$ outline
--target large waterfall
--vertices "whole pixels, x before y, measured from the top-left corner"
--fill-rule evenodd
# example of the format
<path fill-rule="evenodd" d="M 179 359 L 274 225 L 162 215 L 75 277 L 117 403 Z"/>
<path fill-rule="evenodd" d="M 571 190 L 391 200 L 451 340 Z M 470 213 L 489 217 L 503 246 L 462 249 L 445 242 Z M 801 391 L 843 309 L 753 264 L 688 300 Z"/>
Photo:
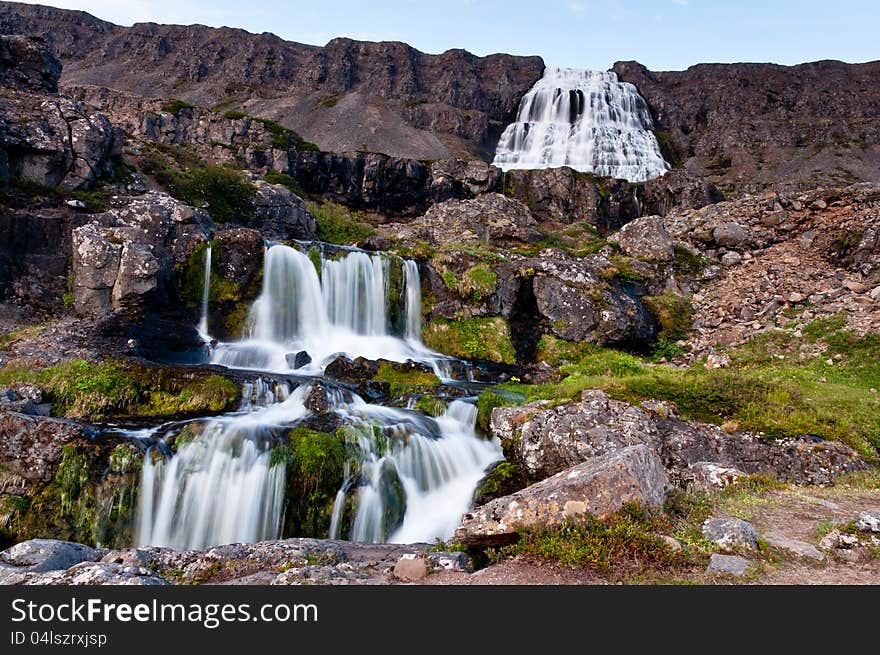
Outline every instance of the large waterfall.
<path fill-rule="evenodd" d="M 499 140 L 493 164 L 503 170 L 518 169 L 540 169 L 567 166 L 579 171 L 638 182 L 662 176 L 670 167 L 661 154 L 658 142 L 652 131 L 653 123 L 646 103 L 632 84 L 619 81 L 615 73 L 557 68 L 546 68 L 543 76 L 522 99 L 516 121 L 507 127 Z"/>
<path fill-rule="evenodd" d="M 157 430 L 132 431 L 130 436 L 156 443 L 145 455 L 137 515 L 137 544 L 195 549 L 225 543 L 256 541 L 281 537 L 285 501 L 286 459 L 272 457 L 273 449 L 286 442 L 287 432 L 311 416 L 305 401 L 314 384 L 270 383 L 260 377 L 244 387 L 240 411 L 176 428 L 167 434 L 176 436 L 175 453 L 157 443 Z M 338 353 L 399 361 L 414 359 L 434 364 L 438 372 L 443 358 L 421 344 L 421 283 L 415 262 L 352 250 L 325 257 L 278 244 L 266 248 L 262 292 L 251 308 L 246 336 L 242 341 L 216 344 L 213 362 L 232 367 L 304 374 L 320 379 L 325 365 Z M 449 538 L 470 504 L 475 487 L 491 464 L 503 458 L 498 439 L 483 439 L 475 433 L 476 406 L 457 399 L 434 419 L 417 411 L 370 404 L 354 393 L 338 391 L 325 382 L 330 410 L 343 425 L 336 437 L 344 441 L 344 474 L 336 495 L 327 537 L 376 542 L 410 542 Z M 313 361 L 295 368 L 296 354 L 305 351 Z"/>

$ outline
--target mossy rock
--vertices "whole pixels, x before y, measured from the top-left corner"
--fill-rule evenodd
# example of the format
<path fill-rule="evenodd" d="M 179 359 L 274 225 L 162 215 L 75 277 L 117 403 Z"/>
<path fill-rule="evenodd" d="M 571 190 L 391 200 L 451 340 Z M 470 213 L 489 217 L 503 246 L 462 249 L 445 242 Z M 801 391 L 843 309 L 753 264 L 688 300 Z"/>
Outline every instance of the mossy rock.
<path fill-rule="evenodd" d="M 294 428 L 288 433 L 286 443 L 273 449 L 271 456 L 272 465 L 285 465 L 285 509 L 283 525 L 283 537 L 297 536 L 328 537 L 335 497 L 343 482 L 344 474 L 345 449 L 343 441 L 336 435 L 303 428 Z"/>
<path fill-rule="evenodd" d="M 393 397 L 399 397 L 434 390 L 441 384 L 440 379 L 432 372 L 419 365 L 410 362 L 404 363 L 391 362 L 382 360 L 379 364 L 377 373 L 373 377 L 373 381 L 387 382 L 389 386 L 389 394 Z"/>
<path fill-rule="evenodd" d="M 429 348 L 445 354 L 465 359 L 481 359 L 497 363 L 514 364 L 516 357 L 514 347 L 511 340 L 509 326 L 502 317 L 492 317 L 453 321 L 442 319 L 433 319 L 426 324 L 423 333 L 423 340 Z"/>
<path fill-rule="evenodd" d="M 474 494 L 474 505 L 482 505 L 496 498 L 512 494 L 524 488 L 528 485 L 526 478 L 514 463 L 507 461 L 503 461 L 496 464 L 484 478 L 480 481 Z"/>
<path fill-rule="evenodd" d="M 689 299 L 669 292 L 658 296 L 646 296 L 641 299 L 662 327 L 658 336 L 660 340 L 674 341 L 687 338 L 692 326 L 693 318 L 693 307 Z"/>

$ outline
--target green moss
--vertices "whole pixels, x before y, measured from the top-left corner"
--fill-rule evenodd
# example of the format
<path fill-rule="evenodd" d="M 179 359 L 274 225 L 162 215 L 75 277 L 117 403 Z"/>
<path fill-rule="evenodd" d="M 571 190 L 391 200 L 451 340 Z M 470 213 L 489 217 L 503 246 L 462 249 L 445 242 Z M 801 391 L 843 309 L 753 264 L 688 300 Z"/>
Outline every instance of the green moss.
<path fill-rule="evenodd" d="M 661 154 L 666 161 L 674 168 L 678 168 L 682 165 L 683 161 L 674 145 L 668 132 L 660 130 L 654 130 L 653 133 L 657 141 L 660 148 Z"/>
<path fill-rule="evenodd" d="M 315 102 L 316 107 L 332 108 L 337 104 L 340 98 L 339 94 L 334 93 L 323 97 L 319 99 Z"/>
<path fill-rule="evenodd" d="M 330 202 L 308 203 L 307 208 L 316 219 L 318 239 L 328 243 L 340 245 L 352 245 L 375 233 L 372 226 L 365 222 L 361 216 L 352 213 L 342 205 Z"/>
<path fill-rule="evenodd" d="M 141 366 L 117 361 L 89 362 L 82 360 L 72 360 L 59 365 L 43 369 L 0 369 L 0 385 L 14 382 L 31 382 L 40 386 L 49 401 L 53 403 L 55 415 L 92 420 L 98 420 L 120 416 L 160 416 L 197 415 L 234 409 L 238 401 L 238 387 L 225 377 L 216 374 L 208 375 L 189 370 L 158 366 Z"/>
<path fill-rule="evenodd" d="M 662 327 L 658 336 L 662 340 L 675 341 L 687 338 L 692 326 L 693 316 L 693 308 L 689 299 L 670 293 L 666 293 L 658 296 L 646 296 L 641 299 Z"/>
<path fill-rule="evenodd" d="M 437 417 L 440 416 L 446 412 L 447 406 L 445 401 L 434 396 L 426 394 L 420 397 L 416 402 L 414 408 L 418 411 L 433 417 Z"/>
<path fill-rule="evenodd" d="M 424 327 L 423 336 L 425 344 L 432 349 L 452 356 L 471 359 L 483 359 L 500 363 L 515 363 L 515 351 L 511 341 L 509 327 L 505 320 L 499 316 L 491 318 L 478 318 L 461 321 L 451 321 L 443 319 L 433 319 Z"/>
<path fill-rule="evenodd" d="M 525 487 L 526 483 L 523 476 L 516 465 L 510 462 L 505 461 L 497 464 L 481 482 L 476 489 L 474 496 L 474 505 L 481 505 L 495 498 L 511 494 Z"/>
<path fill-rule="evenodd" d="M 248 114 L 244 112 L 239 110 L 231 109 L 224 112 L 223 117 L 224 119 L 233 120 L 239 120 L 245 118 Z"/>
<path fill-rule="evenodd" d="M 478 265 L 470 268 L 465 272 L 458 290 L 463 295 L 469 295 L 475 300 L 480 300 L 489 297 L 495 292 L 498 279 L 497 274 L 491 269 L 484 265 Z"/>
<path fill-rule="evenodd" d="M 300 198 L 304 198 L 306 194 L 294 178 L 287 174 L 274 171 L 268 171 L 264 176 L 264 180 L 269 183 L 285 186 L 292 192 Z"/>
<path fill-rule="evenodd" d="M 195 105 L 179 99 L 171 99 L 163 104 L 161 108 L 163 112 L 172 113 L 175 117 L 179 117 L 182 110 L 195 108 Z"/>
<path fill-rule="evenodd" d="M 301 138 L 297 133 L 275 121 L 268 119 L 258 117 L 253 119 L 262 124 L 264 128 L 268 131 L 271 137 L 273 149 L 286 150 L 292 148 L 303 151 L 319 151 L 318 146 Z"/>
<path fill-rule="evenodd" d="M 459 283 L 458 279 L 454 272 L 445 268 L 441 273 L 441 278 L 446 286 L 450 289 L 454 291 L 458 289 Z"/>
<path fill-rule="evenodd" d="M 333 503 L 337 492 L 342 485 L 344 474 L 344 453 L 343 442 L 335 435 L 296 427 L 288 433 L 287 443 L 272 450 L 271 466 L 284 465 L 286 469 L 284 535 L 326 537 L 329 531 Z"/>
<path fill-rule="evenodd" d="M 709 260 L 700 254 L 680 245 L 673 245 L 674 258 L 672 262 L 672 266 L 677 273 L 687 275 L 697 275 L 709 265 Z"/>
<path fill-rule="evenodd" d="M 379 368 L 373 380 L 389 382 L 391 396 L 396 397 L 433 390 L 440 385 L 440 379 L 433 373 L 415 368 L 409 369 L 406 364 L 401 365 L 383 361 L 379 364 Z"/>

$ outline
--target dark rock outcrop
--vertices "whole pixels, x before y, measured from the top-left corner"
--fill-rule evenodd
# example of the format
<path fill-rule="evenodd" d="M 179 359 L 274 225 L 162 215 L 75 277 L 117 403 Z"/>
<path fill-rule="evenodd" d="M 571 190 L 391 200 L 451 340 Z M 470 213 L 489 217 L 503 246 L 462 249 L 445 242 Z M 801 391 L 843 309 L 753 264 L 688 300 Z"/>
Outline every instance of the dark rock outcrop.
<path fill-rule="evenodd" d="M 320 47 L 287 42 L 271 34 L 251 34 L 236 29 L 142 23 L 129 27 L 117 26 L 80 12 L 12 3 L 0 4 L 0 32 L 41 35 L 66 66 L 62 82 L 107 86 L 151 97 L 180 98 L 205 107 L 224 102 L 250 113 L 281 121 L 324 149 L 340 152 L 366 150 L 396 156 L 438 160 L 463 151 L 484 152 L 493 147 L 499 126 L 511 121 L 521 97 L 542 74 L 544 64 L 540 58 L 499 55 L 477 57 L 460 49 L 430 56 L 399 42 L 365 43 L 339 37 Z"/>
<path fill-rule="evenodd" d="M 42 39 L 28 36 L 0 35 L 0 86 L 23 89 L 38 92 L 55 93 L 58 89 L 58 82 L 62 69 L 61 62 L 48 51 Z"/>
<path fill-rule="evenodd" d="M 654 113 L 659 131 L 685 169 L 694 176 L 739 192 L 757 192 L 767 186 L 788 190 L 880 179 L 880 121 L 876 120 L 880 110 L 880 62 L 849 64 L 837 61 L 820 61 L 791 67 L 771 64 L 698 64 L 684 71 L 652 72 L 636 62 L 617 62 L 613 68 L 621 80 L 635 85 Z"/>

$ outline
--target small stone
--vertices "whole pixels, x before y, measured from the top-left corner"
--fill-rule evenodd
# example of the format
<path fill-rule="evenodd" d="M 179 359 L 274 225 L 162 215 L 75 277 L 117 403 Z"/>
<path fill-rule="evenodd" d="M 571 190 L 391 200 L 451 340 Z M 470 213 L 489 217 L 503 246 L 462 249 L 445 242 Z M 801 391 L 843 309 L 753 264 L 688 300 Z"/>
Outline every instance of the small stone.
<path fill-rule="evenodd" d="M 743 245 L 748 241 L 749 235 L 747 230 L 741 225 L 735 222 L 729 222 L 717 226 L 713 231 L 713 239 L 718 245 L 730 248 L 735 248 Z"/>
<path fill-rule="evenodd" d="M 795 304 L 803 302 L 807 298 L 802 293 L 794 292 L 788 295 L 788 302 Z"/>
<path fill-rule="evenodd" d="M 765 539 L 770 546 L 788 551 L 801 557 L 818 561 L 824 560 L 824 554 L 812 544 L 792 539 L 777 533 L 769 532 L 764 535 Z"/>
<path fill-rule="evenodd" d="M 717 518 L 706 520 L 702 526 L 702 534 L 707 539 L 725 547 L 743 547 L 751 549 L 757 549 L 758 533 L 750 523 L 738 518 Z"/>
<path fill-rule="evenodd" d="M 414 581 L 421 580 L 427 577 L 428 573 L 428 567 L 427 562 L 421 555 L 408 553 L 401 556 L 401 557 L 395 565 L 393 572 L 394 576 L 403 581 Z"/>
<path fill-rule="evenodd" d="M 703 491 L 716 491 L 725 487 L 733 483 L 738 479 L 746 475 L 745 473 L 738 469 L 712 462 L 698 462 L 693 464 L 689 467 L 693 474 L 693 479 L 691 486 L 694 490 Z"/>
<path fill-rule="evenodd" d="M 681 542 L 669 535 L 658 535 L 661 541 L 667 544 L 673 552 L 680 552 L 683 548 Z"/>
<path fill-rule="evenodd" d="M 832 358 L 828 358 L 830 359 L 825 360 L 825 364 L 829 366 L 833 366 L 834 365 L 834 361 Z"/>
<path fill-rule="evenodd" d="M 874 300 L 876 300 L 880 301 L 880 286 L 878 286 L 869 292 L 869 296 Z"/>
<path fill-rule="evenodd" d="M 86 205 L 83 201 L 75 199 L 67 200 L 66 203 L 70 207 L 78 209 L 85 209 Z"/>
<path fill-rule="evenodd" d="M 721 259 L 722 265 L 726 267 L 731 267 L 741 263 L 742 257 L 739 253 L 732 251 L 724 254 Z"/>
<path fill-rule="evenodd" d="M 868 287 L 860 282 L 851 280 L 843 281 L 843 286 L 854 293 L 860 294 L 864 293 L 868 291 Z"/>
<path fill-rule="evenodd" d="M 810 209 L 815 210 L 823 210 L 827 208 L 827 203 L 822 199 L 818 199 L 809 205 Z"/>
<path fill-rule="evenodd" d="M 718 554 L 712 554 L 710 558 L 710 562 L 707 569 L 708 572 L 724 573 L 736 576 L 741 576 L 745 574 L 751 566 L 751 562 L 743 557 Z"/>
<path fill-rule="evenodd" d="M 857 521 L 857 526 L 860 531 L 865 532 L 880 533 L 880 510 L 868 510 L 860 512 Z"/>
<path fill-rule="evenodd" d="M 873 394 L 877 394 L 878 393 L 877 389 L 872 387 L 872 388 L 869 389 L 869 392 Z"/>
<path fill-rule="evenodd" d="M 731 364 L 731 360 L 728 355 L 720 354 L 713 354 L 707 355 L 707 359 L 704 367 L 709 370 L 713 370 L 727 367 Z"/>

